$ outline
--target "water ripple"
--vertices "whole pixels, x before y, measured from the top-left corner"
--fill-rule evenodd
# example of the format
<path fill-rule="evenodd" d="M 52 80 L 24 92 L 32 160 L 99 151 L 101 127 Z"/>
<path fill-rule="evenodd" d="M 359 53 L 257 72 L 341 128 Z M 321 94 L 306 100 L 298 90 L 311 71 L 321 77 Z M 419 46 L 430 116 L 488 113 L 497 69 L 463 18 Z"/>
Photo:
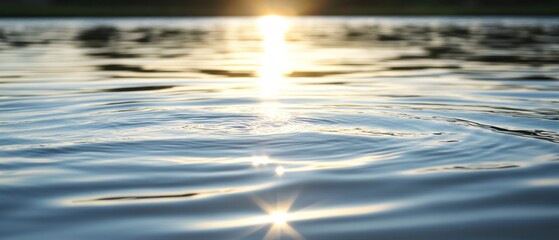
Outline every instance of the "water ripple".
<path fill-rule="evenodd" d="M 8 19 L 0 22 L 0 215 L 3 219 L 0 238 L 30 240 L 41 239 L 385 239 L 555 239 L 559 218 L 559 124 L 559 80 L 559 20 L 555 17 L 467 17 L 317 17 L 285 18 L 270 16 L 259 19 L 239 17 L 229 18 L 39 19 Z"/>

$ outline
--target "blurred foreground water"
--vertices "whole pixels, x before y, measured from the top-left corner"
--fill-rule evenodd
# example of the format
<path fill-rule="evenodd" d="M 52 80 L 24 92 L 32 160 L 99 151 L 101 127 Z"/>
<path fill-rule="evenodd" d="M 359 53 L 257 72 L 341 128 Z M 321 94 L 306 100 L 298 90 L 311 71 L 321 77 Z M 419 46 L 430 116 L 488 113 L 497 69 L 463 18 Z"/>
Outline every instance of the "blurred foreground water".
<path fill-rule="evenodd" d="M 270 17 L 264 18 L 38 19 L 4 19 L 0 21 L 0 239 L 11 239 L 364 239 L 557 239 L 559 231 L 559 18 L 404 18 L 314 17 L 289 19 Z"/>

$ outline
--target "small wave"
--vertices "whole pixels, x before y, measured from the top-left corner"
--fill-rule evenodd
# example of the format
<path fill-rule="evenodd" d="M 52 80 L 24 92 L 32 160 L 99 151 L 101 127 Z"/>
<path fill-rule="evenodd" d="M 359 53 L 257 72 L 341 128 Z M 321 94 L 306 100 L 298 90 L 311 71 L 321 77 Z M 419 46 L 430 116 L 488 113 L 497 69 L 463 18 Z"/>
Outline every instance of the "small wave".
<path fill-rule="evenodd" d="M 480 123 L 468 120 L 456 118 L 444 118 L 436 117 L 433 119 L 441 119 L 451 123 L 457 123 L 489 130 L 494 132 L 511 135 L 523 137 L 543 140 L 556 143 L 559 143 L 559 133 L 550 131 L 540 130 L 519 130 L 509 129 L 502 127 L 485 124 Z"/>
<path fill-rule="evenodd" d="M 104 71 L 125 71 L 129 72 L 146 73 L 168 73 L 177 72 L 175 71 L 163 70 L 151 69 L 147 69 L 141 66 L 128 65 L 116 64 L 108 64 L 106 65 L 102 65 L 98 66 L 99 70 Z"/>
<path fill-rule="evenodd" d="M 160 90 L 171 89 L 175 87 L 176 86 L 141 86 L 137 87 L 130 87 L 114 88 L 101 90 L 100 92 L 129 92 L 148 91 L 155 91 Z"/>
<path fill-rule="evenodd" d="M 444 172 L 451 171 L 472 171 L 495 170 L 501 170 L 521 167 L 521 165 L 513 164 L 500 164 L 490 163 L 488 164 L 465 165 L 442 166 L 430 168 L 419 170 L 414 170 L 414 172 L 419 173 Z"/>
<path fill-rule="evenodd" d="M 185 194 L 164 195 L 160 195 L 138 196 L 123 196 L 111 197 L 99 198 L 90 200 L 86 200 L 76 201 L 77 202 L 89 202 L 108 201 L 121 201 L 126 200 L 124 201 L 143 200 L 150 200 L 180 198 L 187 198 L 197 196 L 201 194 L 199 193 L 185 193 Z"/>

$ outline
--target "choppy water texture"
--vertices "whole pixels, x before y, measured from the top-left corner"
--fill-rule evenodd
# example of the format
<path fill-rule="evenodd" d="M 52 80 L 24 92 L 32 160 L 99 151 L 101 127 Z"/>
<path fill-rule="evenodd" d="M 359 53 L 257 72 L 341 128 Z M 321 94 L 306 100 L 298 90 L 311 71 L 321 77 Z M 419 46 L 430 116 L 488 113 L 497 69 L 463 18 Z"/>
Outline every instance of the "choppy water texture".
<path fill-rule="evenodd" d="M 8 239 L 355 239 L 558 239 L 559 230 L 559 18 L 381 18 L 311 17 L 286 20 L 279 18 L 38 19 L 2 19 L 0 27 L 0 238 Z"/>

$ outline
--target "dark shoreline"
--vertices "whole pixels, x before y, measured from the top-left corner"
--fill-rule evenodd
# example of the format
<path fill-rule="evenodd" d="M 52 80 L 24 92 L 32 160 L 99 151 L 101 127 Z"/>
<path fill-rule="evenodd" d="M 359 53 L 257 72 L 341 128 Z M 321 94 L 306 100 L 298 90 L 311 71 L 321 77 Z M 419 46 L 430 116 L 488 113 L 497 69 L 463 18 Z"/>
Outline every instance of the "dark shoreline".
<path fill-rule="evenodd" d="M 237 11 L 225 12 L 214 9 L 209 9 L 205 8 L 197 9 L 165 8 L 131 8 L 85 7 L 38 7 L 4 6 L 0 8 L 0 18 L 15 17 L 158 17 L 219 16 L 254 16 L 263 15 L 261 13 L 246 11 Z M 447 8 L 424 8 L 390 9 L 371 9 L 367 8 L 357 9 L 350 9 L 328 10 L 299 14 L 295 15 L 308 16 L 551 16 L 559 16 L 559 8 L 549 7 L 516 9 L 478 9 L 456 8 L 451 7 Z"/>

